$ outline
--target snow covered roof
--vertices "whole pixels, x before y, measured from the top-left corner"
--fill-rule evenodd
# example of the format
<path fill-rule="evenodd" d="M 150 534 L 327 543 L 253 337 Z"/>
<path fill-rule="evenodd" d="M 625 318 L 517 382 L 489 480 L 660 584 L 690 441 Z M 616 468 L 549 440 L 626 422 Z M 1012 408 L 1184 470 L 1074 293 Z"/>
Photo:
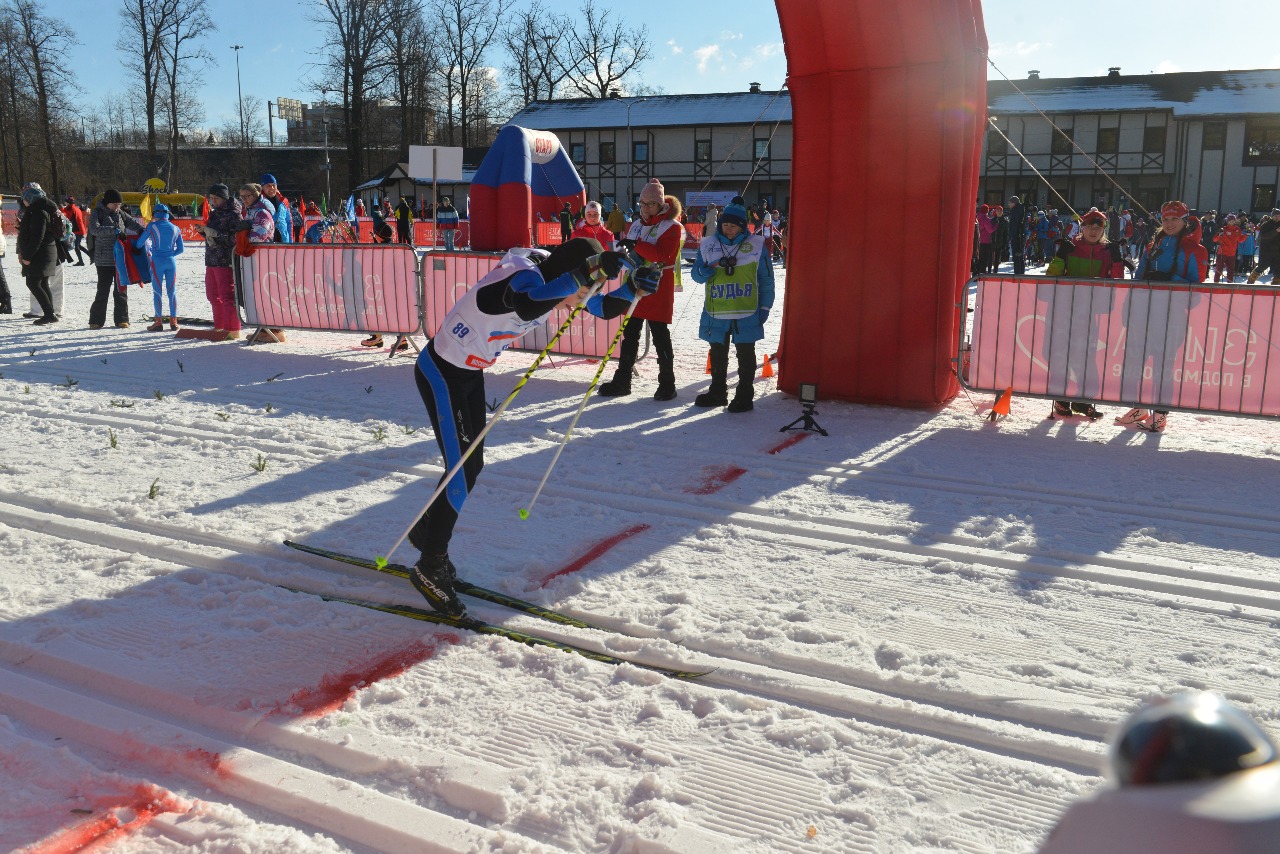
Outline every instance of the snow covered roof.
<path fill-rule="evenodd" d="M 394 184 L 403 180 L 408 180 L 408 164 L 402 163 L 396 163 L 386 168 L 370 179 L 355 187 L 355 191 L 375 189 L 387 184 Z M 466 184 L 470 184 L 476 172 L 475 168 L 463 167 L 461 179 L 444 181 L 438 183 L 454 186 Z M 414 179 L 413 184 L 423 186 L 429 186 L 434 182 Z"/>
<path fill-rule="evenodd" d="M 557 130 L 626 127 L 628 123 L 628 105 L 630 105 L 630 124 L 634 127 L 699 126 L 791 121 L 790 93 L 784 92 L 691 94 L 599 99 L 587 98 L 531 102 L 511 119 L 511 123 L 524 127 L 553 131 Z"/>
<path fill-rule="evenodd" d="M 988 109 L 991 114 L 1033 113 L 1036 108 L 1014 88 L 1015 83 L 1042 111 L 1060 113 L 1147 110 L 1170 110 L 1176 118 L 1280 113 L 1280 69 L 1192 72 L 1127 76 L 1016 80 L 1011 83 L 1003 80 L 988 82 Z"/>
<path fill-rule="evenodd" d="M 1045 112 L 1073 112 L 1171 110 L 1177 118 L 1225 115 L 1280 114 L 1280 69 L 1237 71 L 1184 72 L 1142 75 L 988 81 L 988 109 L 991 114 L 1032 113 L 1036 109 L 1014 88 L 1015 84 Z M 662 95 L 628 98 L 585 98 L 532 102 L 510 120 L 516 125 L 548 131 L 627 127 L 629 106 L 632 127 L 697 126 L 784 122 L 792 121 L 790 92 L 778 92 Z"/>

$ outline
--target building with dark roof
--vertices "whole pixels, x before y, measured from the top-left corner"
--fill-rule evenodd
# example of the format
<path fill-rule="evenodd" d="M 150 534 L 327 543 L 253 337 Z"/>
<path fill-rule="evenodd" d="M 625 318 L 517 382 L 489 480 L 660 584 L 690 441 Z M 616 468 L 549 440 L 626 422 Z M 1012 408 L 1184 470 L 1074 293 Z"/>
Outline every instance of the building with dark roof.
<path fill-rule="evenodd" d="M 1040 206 L 1063 207 L 1059 194 L 1076 210 L 1137 203 L 1150 209 L 1175 196 L 1197 209 L 1269 211 L 1275 204 L 1280 165 L 1280 69 L 1123 76 L 1118 68 L 1103 77 L 993 81 L 988 83 L 988 113 L 1004 136 L 989 130 L 980 167 L 980 200 L 994 204 L 1016 194 Z M 749 202 L 763 201 L 785 210 L 789 206 L 792 124 L 789 92 L 762 92 L 754 84 L 751 92 L 531 102 L 511 123 L 556 133 L 586 182 L 590 198 L 628 207 L 649 177 L 662 179 L 667 191 L 689 204 L 743 193 Z"/>

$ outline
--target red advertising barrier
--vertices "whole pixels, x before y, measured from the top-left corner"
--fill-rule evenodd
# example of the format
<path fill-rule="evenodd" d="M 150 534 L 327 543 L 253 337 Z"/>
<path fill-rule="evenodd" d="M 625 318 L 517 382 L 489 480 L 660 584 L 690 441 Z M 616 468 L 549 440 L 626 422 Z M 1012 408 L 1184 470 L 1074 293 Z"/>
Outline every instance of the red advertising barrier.
<path fill-rule="evenodd" d="M 1270 342 L 1280 341 L 1280 290 L 1260 288 L 1124 281 L 997 277 L 978 279 L 966 387 L 995 393 L 1008 388 L 1020 394 L 1167 409 L 1177 409 L 1257 416 L 1280 416 L 1280 352 Z"/>
<path fill-rule="evenodd" d="M 17 228 L 17 224 L 16 209 L 6 209 L 0 212 L 0 234 L 16 234 Z"/>
<path fill-rule="evenodd" d="M 500 263 L 503 254 L 433 252 L 424 257 L 422 267 L 424 282 L 424 329 L 429 336 L 438 331 L 440 323 L 459 297 Z M 551 353 L 603 358 L 622 319 L 603 320 L 582 310 L 571 326 L 560 338 Z M 539 351 L 543 349 L 568 315 L 568 309 L 558 309 L 550 315 L 543 326 L 519 339 L 517 349 Z"/>
<path fill-rule="evenodd" d="M 432 243 L 436 239 L 434 222 L 415 221 L 413 233 L 414 246 L 430 248 L 434 246 L 441 248 L 445 246 L 443 234 L 439 236 L 438 243 Z M 360 243 L 374 243 L 374 224 L 371 217 L 357 217 L 357 234 Z M 455 247 L 465 247 L 469 243 L 469 223 L 461 220 L 455 232 Z M 303 224 L 303 235 L 309 226 L 319 221 L 320 217 L 305 217 Z M 388 221 L 395 234 L 395 220 Z"/>
<path fill-rule="evenodd" d="M 249 258 L 237 256 L 237 281 L 243 297 L 243 317 L 247 326 L 407 334 L 417 332 L 421 326 L 417 256 L 412 248 L 402 245 L 320 244 L 260 244 Z"/>

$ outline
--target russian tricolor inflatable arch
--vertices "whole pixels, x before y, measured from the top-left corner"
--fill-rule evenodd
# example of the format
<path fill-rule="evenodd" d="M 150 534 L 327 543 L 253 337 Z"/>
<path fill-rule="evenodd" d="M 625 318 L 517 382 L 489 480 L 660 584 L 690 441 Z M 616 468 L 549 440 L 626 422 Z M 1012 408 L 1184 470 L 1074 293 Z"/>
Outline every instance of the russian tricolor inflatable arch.
<path fill-rule="evenodd" d="M 986 108 L 985 56 L 987 47 L 979 0 L 898 0 L 892 4 L 858 0 L 776 0 L 788 61 L 794 137 L 786 294 L 781 333 L 779 387 L 794 395 L 802 383 L 818 383 L 820 397 L 912 407 L 933 407 L 953 398 L 959 389 L 953 370 L 962 313 L 958 308 L 968 276 Z"/>
<path fill-rule="evenodd" d="M 566 201 L 575 213 L 586 203 L 585 185 L 554 133 L 508 125 L 503 128 L 478 168 L 470 187 L 469 203 L 471 248 L 485 251 L 534 246 L 535 221 L 554 221 Z"/>

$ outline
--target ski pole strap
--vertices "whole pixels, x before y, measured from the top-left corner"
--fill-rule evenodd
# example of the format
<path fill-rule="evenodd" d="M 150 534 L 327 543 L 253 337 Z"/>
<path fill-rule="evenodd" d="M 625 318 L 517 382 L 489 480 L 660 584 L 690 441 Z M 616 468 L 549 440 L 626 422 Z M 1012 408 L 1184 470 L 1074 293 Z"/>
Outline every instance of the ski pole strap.
<path fill-rule="evenodd" d="M 485 426 L 441 480 L 420 512 L 414 516 L 409 525 L 385 554 L 384 558 L 389 558 L 402 544 L 418 520 L 444 491 L 451 480 L 461 469 L 475 449 L 481 446 L 483 440 L 500 419 L 508 406 L 547 356 L 559 338 L 570 326 L 585 304 L 585 298 L 572 308 L 568 316 L 551 339 L 513 389 L 487 422 Z M 602 288 L 604 282 L 593 284 L 587 295 L 587 300 Z"/>
<path fill-rule="evenodd" d="M 627 311 L 605 355 L 600 362 L 598 367 L 563 438 L 527 507 L 522 509 L 520 515 L 522 519 L 527 519 L 570 437 L 575 426 L 584 410 L 588 400 L 596 387 L 615 349 L 622 338 L 625 329 L 641 297 L 637 293 L 632 299 Z"/>

